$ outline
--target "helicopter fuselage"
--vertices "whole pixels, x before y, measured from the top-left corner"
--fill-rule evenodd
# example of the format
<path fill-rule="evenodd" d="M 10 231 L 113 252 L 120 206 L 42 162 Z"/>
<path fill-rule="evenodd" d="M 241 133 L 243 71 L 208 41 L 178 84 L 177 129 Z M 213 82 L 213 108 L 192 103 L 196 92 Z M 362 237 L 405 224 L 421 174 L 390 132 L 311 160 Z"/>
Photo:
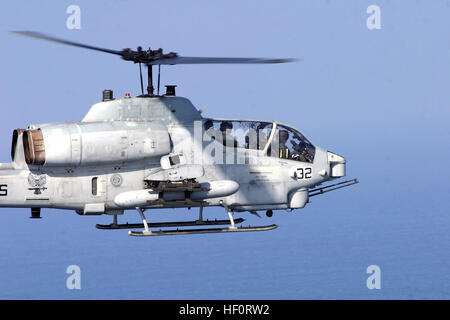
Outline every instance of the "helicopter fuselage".
<path fill-rule="evenodd" d="M 82 121 L 31 125 L 26 129 L 16 129 L 13 136 L 12 163 L 0 163 L 0 207 L 53 208 L 73 210 L 82 215 L 99 214 L 121 214 L 126 210 L 138 207 L 146 209 L 227 205 L 232 211 L 247 211 L 292 209 L 303 208 L 308 201 L 309 190 L 322 183 L 345 175 L 345 159 L 314 145 L 295 129 L 274 121 L 257 121 L 204 118 L 188 99 L 174 96 L 140 96 L 103 101 L 93 105 Z"/>

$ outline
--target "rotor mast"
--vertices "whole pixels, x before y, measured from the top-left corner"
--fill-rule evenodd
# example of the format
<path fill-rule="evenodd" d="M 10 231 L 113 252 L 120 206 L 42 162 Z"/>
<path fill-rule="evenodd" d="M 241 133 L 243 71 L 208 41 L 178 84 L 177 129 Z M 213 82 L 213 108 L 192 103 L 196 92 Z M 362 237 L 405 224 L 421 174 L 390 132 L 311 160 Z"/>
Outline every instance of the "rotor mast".
<path fill-rule="evenodd" d="M 152 65 L 148 65 L 148 82 L 147 91 L 148 95 L 152 96 L 154 95 L 153 78 Z"/>

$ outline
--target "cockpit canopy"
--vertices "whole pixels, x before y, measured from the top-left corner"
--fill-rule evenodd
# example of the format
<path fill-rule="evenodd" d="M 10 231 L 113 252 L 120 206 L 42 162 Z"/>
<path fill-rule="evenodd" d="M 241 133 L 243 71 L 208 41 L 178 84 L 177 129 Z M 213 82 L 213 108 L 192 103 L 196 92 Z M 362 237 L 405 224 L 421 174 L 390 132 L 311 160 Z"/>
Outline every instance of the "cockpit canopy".
<path fill-rule="evenodd" d="M 310 163 L 314 162 L 315 149 L 314 145 L 298 131 L 290 127 L 272 122 L 217 119 L 204 119 L 203 126 L 206 135 L 210 136 L 211 138 L 227 147 L 260 150 L 265 150 L 268 156 Z"/>
<path fill-rule="evenodd" d="M 315 152 L 315 148 L 313 144 L 305 137 L 301 133 L 294 129 L 283 125 L 277 125 L 276 131 L 277 132 L 272 143 L 273 146 L 278 146 L 278 155 L 281 158 L 289 159 L 304 162 L 312 163 L 314 159 Z"/>
<path fill-rule="evenodd" d="M 209 119 L 205 119 L 203 127 L 207 135 L 213 137 L 213 139 L 222 144 L 229 147 L 241 148 L 257 150 L 264 150 L 268 142 L 273 125 L 271 122 L 249 121 L 223 120 Z"/>

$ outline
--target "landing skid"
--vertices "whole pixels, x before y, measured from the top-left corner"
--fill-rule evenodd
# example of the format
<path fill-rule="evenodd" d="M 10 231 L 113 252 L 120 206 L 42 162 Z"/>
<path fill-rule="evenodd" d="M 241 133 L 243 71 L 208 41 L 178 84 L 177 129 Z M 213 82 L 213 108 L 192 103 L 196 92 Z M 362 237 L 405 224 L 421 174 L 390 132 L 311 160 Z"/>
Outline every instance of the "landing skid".
<path fill-rule="evenodd" d="M 151 223 L 147 223 L 149 228 L 156 227 L 154 228 L 161 227 L 165 227 L 188 226 L 192 226 L 215 225 L 225 225 L 230 223 L 229 220 L 206 220 L 202 221 L 197 220 L 193 221 L 187 221 L 167 222 Z M 143 223 L 139 224 L 116 224 L 111 224 L 106 225 L 100 224 L 96 224 L 96 228 L 105 230 L 124 229 L 132 229 L 143 228 L 145 227 Z M 235 219 L 235 223 L 241 223 L 246 219 L 240 218 L 237 219 Z"/>
<path fill-rule="evenodd" d="M 267 231 L 272 230 L 278 227 L 276 224 L 266 226 L 246 227 L 239 227 L 217 228 L 191 229 L 179 230 L 180 229 L 172 230 L 163 230 L 147 232 L 148 231 L 129 231 L 128 234 L 132 236 L 150 236 L 173 235 L 180 235 L 197 234 L 220 233 L 248 232 L 259 231 Z"/>
<path fill-rule="evenodd" d="M 242 218 L 233 219 L 233 214 L 229 207 L 220 200 L 220 204 L 226 211 L 230 220 L 203 220 L 203 206 L 200 206 L 199 211 L 199 219 L 194 221 L 182 221 L 170 222 L 148 223 L 144 213 L 145 208 L 135 207 L 142 220 L 143 224 L 118 224 L 117 219 L 117 215 L 114 215 L 114 220 L 112 224 L 106 225 L 98 224 L 95 226 L 99 229 L 125 229 L 142 228 L 145 230 L 139 231 L 133 231 L 129 230 L 128 234 L 132 236 L 149 236 L 172 235 L 203 234 L 219 233 L 242 232 L 267 231 L 277 228 L 278 226 L 274 224 L 273 225 L 261 226 L 236 227 L 235 223 L 240 223 L 245 220 Z M 198 227 L 212 225 L 224 225 L 229 224 L 231 225 L 227 228 L 206 228 L 184 229 L 179 229 L 152 231 L 149 227 L 173 227 L 196 226 Z"/>

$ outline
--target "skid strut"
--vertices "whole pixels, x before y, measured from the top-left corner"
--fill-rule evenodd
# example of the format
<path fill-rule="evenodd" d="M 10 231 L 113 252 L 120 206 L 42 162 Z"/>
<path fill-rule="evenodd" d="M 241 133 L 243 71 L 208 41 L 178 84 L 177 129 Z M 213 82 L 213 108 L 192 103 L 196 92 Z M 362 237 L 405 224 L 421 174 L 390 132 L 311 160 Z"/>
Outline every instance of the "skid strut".
<path fill-rule="evenodd" d="M 143 235 L 151 235 L 152 233 L 149 229 L 147 221 L 143 211 L 140 207 L 136 207 L 136 209 L 140 215 L 142 219 L 144 227 L 144 230 L 140 232 Z M 133 231 L 130 230 L 128 233 L 130 235 L 132 235 Z"/>
<path fill-rule="evenodd" d="M 222 200 L 218 203 L 224 207 L 227 212 L 228 216 L 230 220 L 230 225 L 229 229 L 231 230 L 235 230 L 237 229 L 235 225 L 235 224 L 231 211 L 225 203 L 224 204 Z"/>
<path fill-rule="evenodd" d="M 202 204 L 199 208 L 199 219 L 197 221 L 198 224 L 202 224 L 203 220 L 203 206 Z"/>

